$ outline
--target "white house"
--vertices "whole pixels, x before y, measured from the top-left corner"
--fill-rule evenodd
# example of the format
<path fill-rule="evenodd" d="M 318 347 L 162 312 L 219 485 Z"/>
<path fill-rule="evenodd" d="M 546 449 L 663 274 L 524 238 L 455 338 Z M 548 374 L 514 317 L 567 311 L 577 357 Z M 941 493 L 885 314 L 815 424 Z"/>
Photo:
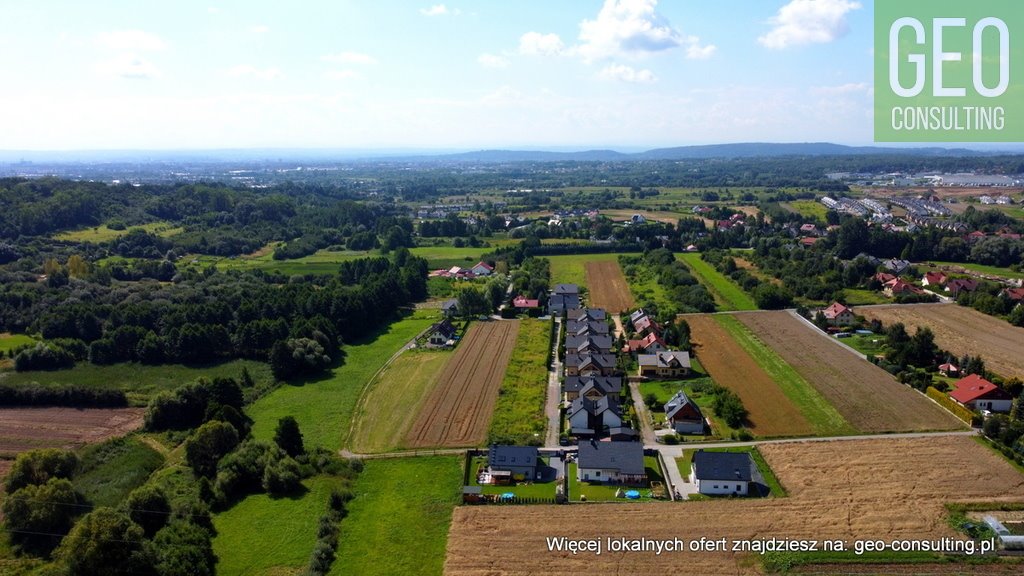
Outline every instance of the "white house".
<path fill-rule="evenodd" d="M 748 453 L 737 453 L 709 452 L 701 450 L 694 454 L 692 465 L 692 474 L 699 493 L 707 495 L 748 495 L 750 491 L 750 484 L 755 480 L 754 475 L 756 466 Z"/>
<path fill-rule="evenodd" d="M 578 450 L 577 477 L 578 481 L 616 483 L 617 484 L 643 484 L 646 480 L 643 447 L 640 442 L 603 442 L 591 441 L 581 443 Z"/>
<path fill-rule="evenodd" d="M 606 429 L 614 428 L 623 426 L 623 422 L 619 407 L 617 398 L 609 395 L 594 399 L 586 396 L 578 396 L 571 404 L 567 412 L 567 416 L 570 424 L 570 432 L 577 436 L 602 436 Z"/>
<path fill-rule="evenodd" d="M 481 261 L 471 268 L 472 273 L 477 276 L 490 276 L 493 272 L 493 268 L 484 262 Z"/>
<path fill-rule="evenodd" d="M 848 326 L 855 323 L 855 315 L 852 309 L 840 303 L 836 302 L 821 311 L 829 326 Z"/>
<path fill-rule="evenodd" d="M 972 374 L 954 383 L 954 391 L 950 392 L 949 396 L 965 407 L 974 410 L 987 410 L 993 412 L 1009 412 L 1012 406 L 1012 396 L 1008 393 L 994 384 L 976 374 Z"/>

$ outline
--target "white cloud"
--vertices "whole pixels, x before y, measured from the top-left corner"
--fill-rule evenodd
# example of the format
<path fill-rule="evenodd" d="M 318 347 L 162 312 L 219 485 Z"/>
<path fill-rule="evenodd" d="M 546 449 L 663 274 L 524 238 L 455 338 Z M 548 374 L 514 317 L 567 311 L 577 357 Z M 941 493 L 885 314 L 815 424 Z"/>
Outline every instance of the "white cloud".
<path fill-rule="evenodd" d="M 343 69 L 341 70 L 331 70 L 325 71 L 322 75 L 322 77 L 328 80 L 341 81 L 354 79 L 360 77 L 356 71 L 349 69 Z"/>
<path fill-rule="evenodd" d="M 259 25 L 254 25 L 249 28 L 249 32 L 257 34 L 264 34 L 270 32 L 270 27 L 266 25 L 261 24 Z"/>
<path fill-rule="evenodd" d="M 420 13 L 426 16 L 440 16 L 449 14 L 448 8 L 443 4 L 432 5 L 430 8 L 424 8 L 419 10 Z"/>
<path fill-rule="evenodd" d="M 759 43 L 770 49 L 783 49 L 793 46 L 812 44 L 829 43 L 847 34 L 848 30 L 847 14 L 862 7 L 861 3 L 853 0 L 793 0 L 782 8 L 769 22 L 775 27 L 765 35 L 758 38 Z"/>
<path fill-rule="evenodd" d="M 812 92 L 817 95 L 826 96 L 844 96 L 860 94 L 870 95 L 873 86 L 866 83 L 848 83 L 843 85 L 833 86 L 825 86 L 812 88 Z"/>
<path fill-rule="evenodd" d="M 165 42 L 159 37 L 153 34 L 140 30 L 117 30 L 119 31 L 104 32 L 97 35 L 96 40 L 100 45 L 113 50 L 126 51 L 159 51 L 166 48 Z"/>
<path fill-rule="evenodd" d="M 508 59 L 502 56 L 484 53 L 478 56 L 477 61 L 480 65 L 486 68 L 506 68 L 509 64 Z"/>
<path fill-rule="evenodd" d="M 536 32 L 527 32 L 521 36 L 519 46 L 518 52 L 523 55 L 538 56 L 552 56 L 561 54 L 564 49 L 564 44 L 558 35 L 553 33 L 543 34 Z"/>
<path fill-rule="evenodd" d="M 249 65 L 238 65 L 227 70 L 227 74 L 232 77 L 243 78 L 253 78 L 261 80 L 272 80 L 281 76 L 281 71 L 277 68 L 272 67 L 266 68 L 259 68 Z"/>
<path fill-rule="evenodd" d="M 125 53 L 104 61 L 97 64 L 97 69 L 101 75 L 121 77 L 127 79 L 152 79 L 160 76 L 160 72 L 153 63 L 134 54 L 129 54 Z"/>
<path fill-rule="evenodd" d="M 717 51 L 717 47 L 712 44 L 702 46 L 700 43 L 700 38 L 696 36 L 689 36 L 686 40 L 686 55 L 687 59 L 696 60 L 705 60 L 711 58 Z"/>
<path fill-rule="evenodd" d="M 650 70 L 645 69 L 637 70 L 629 66 L 618 64 L 612 64 L 601 70 L 599 74 L 600 77 L 609 80 L 616 80 L 631 83 L 651 83 L 657 80 L 655 76 Z"/>
<path fill-rule="evenodd" d="M 668 21 L 665 17 L 656 11 L 657 0 L 606 0 L 595 20 L 584 20 L 580 25 L 580 44 L 575 50 L 587 61 L 626 55 L 636 55 L 667 50 L 681 45 L 681 35 Z"/>
<path fill-rule="evenodd" d="M 325 55 L 321 57 L 321 61 L 338 64 L 350 64 L 369 65 L 378 64 L 376 58 L 367 54 L 349 51 L 345 51 L 338 53 Z"/>

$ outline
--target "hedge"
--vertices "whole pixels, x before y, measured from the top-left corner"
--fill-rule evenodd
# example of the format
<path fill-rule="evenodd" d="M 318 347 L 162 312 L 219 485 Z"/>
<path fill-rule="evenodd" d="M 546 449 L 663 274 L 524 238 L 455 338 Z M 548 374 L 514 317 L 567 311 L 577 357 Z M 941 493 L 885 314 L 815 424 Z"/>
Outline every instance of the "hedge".
<path fill-rule="evenodd" d="M 974 418 L 974 412 L 961 405 L 945 394 L 930 385 L 927 389 L 926 395 L 931 398 L 944 407 L 956 416 L 970 425 Z"/>

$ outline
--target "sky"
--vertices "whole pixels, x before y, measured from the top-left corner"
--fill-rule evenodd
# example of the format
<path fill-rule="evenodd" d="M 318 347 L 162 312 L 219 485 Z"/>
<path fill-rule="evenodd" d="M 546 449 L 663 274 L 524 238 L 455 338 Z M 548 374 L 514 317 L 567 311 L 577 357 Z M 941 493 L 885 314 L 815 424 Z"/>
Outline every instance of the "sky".
<path fill-rule="evenodd" d="M 534 148 L 563 149 L 610 148 L 624 150 L 711 143 L 828 141 L 846 144 L 872 143 L 872 0 L 443 0 L 218 1 L 8 0 L 0 18 L 0 150 L 166 150 L 244 148 L 429 149 Z"/>

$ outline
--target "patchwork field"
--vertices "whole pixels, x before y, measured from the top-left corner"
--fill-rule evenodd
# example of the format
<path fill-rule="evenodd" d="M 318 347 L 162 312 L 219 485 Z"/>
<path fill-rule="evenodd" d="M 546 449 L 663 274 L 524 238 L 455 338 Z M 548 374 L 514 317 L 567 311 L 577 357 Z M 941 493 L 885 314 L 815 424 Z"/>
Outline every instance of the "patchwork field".
<path fill-rule="evenodd" d="M 1024 376 L 1024 328 L 1015 327 L 1000 319 L 989 316 L 967 307 L 957 305 L 924 304 L 920 305 L 897 305 L 857 309 L 858 313 L 870 319 L 878 319 L 886 326 L 899 322 L 903 322 L 912 334 L 918 327 L 927 326 L 934 332 L 936 345 L 956 355 L 980 355 L 984 360 L 987 368 L 1004 377 Z"/>
<path fill-rule="evenodd" d="M 627 282 L 617 261 L 602 261 L 596 262 L 590 261 L 585 263 L 585 270 L 586 284 L 589 290 L 589 302 L 591 306 L 605 309 L 611 313 L 626 311 L 635 308 L 635 303 Z"/>
<path fill-rule="evenodd" d="M 738 319 L 780 356 L 823 395 L 854 428 L 864 433 L 958 429 L 963 426 L 957 419 L 921 394 L 900 383 L 889 373 L 829 341 L 827 337 L 785 311 L 739 314 Z"/>
<path fill-rule="evenodd" d="M 751 431 L 760 436 L 787 436 L 810 435 L 814 431 L 812 426 L 769 375 L 711 315 L 689 315 L 684 317 L 689 324 L 696 354 L 703 366 L 716 383 L 732 390 L 740 397 L 748 411 Z"/>
<path fill-rule="evenodd" d="M 0 455 L 11 456 L 23 451 L 39 448 L 75 448 L 126 434 L 141 427 L 145 410 L 141 408 L 100 409 L 50 408 L 2 408 L 0 412 Z"/>
<path fill-rule="evenodd" d="M 945 521 L 943 503 L 952 500 L 954 486 L 957 501 L 1022 501 L 1024 492 L 1024 476 L 967 437 L 937 437 L 918 439 L 887 439 L 764 445 L 760 450 L 790 497 L 757 500 L 725 499 L 684 503 L 602 504 L 573 507 L 572 522 L 566 522 L 562 509 L 554 506 L 458 507 L 454 512 L 444 572 L 450 576 L 490 576 L 539 573 L 607 575 L 678 573 L 681 565 L 692 574 L 755 574 L 760 572 L 756 555 L 728 552 L 608 553 L 601 554 L 548 551 L 545 538 L 562 536 L 574 539 L 634 538 L 698 540 L 702 538 L 737 540 L 780 538 L 859 540 L 868 539 L 925 539 L 957 536 Z"/>
<path fill-rule="evenodd" d="M 469 330 L 438 378 L 438 382 L 420 410 L 403 444 L 411 448 L 476 446 L 484 441 L 502 380 L 512 353 L 519 327 L 519 321 L 476 322 Z"/>
<path fill-rule="evenodd" d="M 550 262 L 551 284 L 570 283 L 589 288 L 587 282 L 586 267 L 587 263 L 610 262 L 618 262 L 619 254 L 587 254 L 583 255 L 568 255 L 546 256 Z"/>

